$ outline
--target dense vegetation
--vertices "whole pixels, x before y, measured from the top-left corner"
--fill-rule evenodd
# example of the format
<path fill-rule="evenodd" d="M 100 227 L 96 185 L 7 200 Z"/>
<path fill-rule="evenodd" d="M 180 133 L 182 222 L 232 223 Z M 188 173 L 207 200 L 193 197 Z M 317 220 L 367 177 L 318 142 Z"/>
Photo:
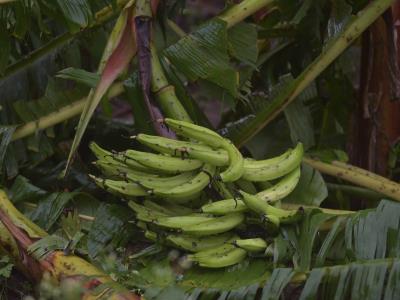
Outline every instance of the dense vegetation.
<path fill-rule="evenodd" d="M 1 176 L 0 207 L 0 299 L 14 299 L 29 295 L 39 299 L 86 299 L 93 292 L 97 298 L 136 299 L 142 295 L 146 299 L 331 299 L 398 299 L 400 295 L 400 186 L 398 180 L 399 97 L 400 93 L 398 25 L 400 18 L 399 4 L 389 0 L 250 0 L 236 1 L 56 0 L 0 0 L 0 160 Z M 160 224 L 168 217 L 190 214 L 210 211 L 211 200 L 228 199 L 236 225 L 219 230 L 214 227 L 210 234 L 231 234 L 228 249 L 236 254 L 234 263 L 216 265 L 201 259 L 201 255 L 187 255 L 193 245 L 185 246 L 174 244 L 171 228 Z M 251 159 L 262 160 L 293 153 L 292 165 L 271 164 L 283 172 L 270 174 L 266 168 L 250 169 Z M 155 186 L 152 178 L 169 178 L 176 180 L 200 179 L 195 191 Z M 168 147 L 155 136 L 175 139 L 176 132 L 185 147 Z M 174 225 L 174 229 L 198 235 L 199 227 Z M 270 202 L 261 208 L 250 201 L 263 196 Z M 164 152 L 171 156 L 144 156 L 150 152 Z M 179 199 L 179 206 L 173 206 L 164 200 Z M 258 238 L 257 244 L 245 244 L 248 238 Z"/>

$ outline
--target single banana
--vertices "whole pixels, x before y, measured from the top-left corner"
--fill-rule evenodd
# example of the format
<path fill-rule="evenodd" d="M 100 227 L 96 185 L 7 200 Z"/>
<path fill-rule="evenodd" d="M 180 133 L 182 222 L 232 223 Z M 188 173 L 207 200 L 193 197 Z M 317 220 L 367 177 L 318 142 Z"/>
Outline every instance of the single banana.
<path fill-rule="evenodd" d="M 233 246 L 228 248 L 223 252 L 218 251 L 214 250 L 214 252 L 208 252 L 208 255 L 197 255 L 202 253 L 200 252 L 194 255 L 188 256 L 189 260 L 196 262 L 199 266 L 203 267 L 212 268 L 221 268 L 230 266 L 238 263 L 242 261 L 247 255 L 246 250 Z"/>
<path fill-rule="evenodd" d="M 250 239 L 238 239 L 233 241 L 233 244 L 238 247 L 243 249 L 249 252 L 259 252 L 264 251 L 267 247 L 267 243 L 264 239 L 258 238 L 252 238 Z"/>
<path fill-rule="evenodd" d="M 128 201 L 128 205 L 131 209 L 135 211 L 137 219 L 144 222 L 152 222 L 158 218 L 162 217 L 166 217 L 167 215 L 162 212 L 152 210 L 137 203 L 133 201 Z"/>
<path fill-rule="evenodd" d="M 265 201 L 271 202 L 275 202 L 281 200 L 292 192 L 295 188 L 300 178 L 301 172 L 299 166 L 284 177 L 276 184 L 272 186 L 272 187 L 258 193 L 258 197 L 259 197 Z"/>
<path fill-rule="evenodd" d="M 213 218 L 211 220 L 188 226 L 182 228 L 183 232 L 193 235 L 198 236 L 202 236 L 216 234 L 226 232 L 236 227 L 241 224 L 244 220 L 244 215 L 241 213 L 231 213 L 233 214 L 228 214 L 221 217 Z"/>
<path fill-rule="evenodd" d="M 155 196 L 161 197 L 181 203 L 186 202 L 186 200 L 190 200 L 199 195 L 202 191 L 209 183 L 215 172 L 215 167 L 211 165 L 206 164 L 197 175 L 188 181 L 182 184 L 172 188 L 166 189 L 154 189 L 153 192 Z"/>
<path fill-rule="evenodd" d="M 177 134 L 200 141 L 215 148 L 220 148 L 225 149 L 228 155 L 229 159 L 229 167 L 220 174 L 222 181 L 227 182 L 231 182 L 236 180 L 240 178 L 244 171 L 244 160 L 240 152 L 234 145 L 231 141 L 221 136 L 217 133 L 207 128 L 182 121 L 175 120 L 166 118 L 165 123 L 174 130 Z"/>
<path fill-rule="evenodd" d="M 143 203 L 144 206 L 149 208 L 150 209 L 155 209 L 156 206 L 161 207 L 166 211 L 168 211 L 167 215 L 175 216 L 188 215 L 194 213 L 194 212 L 191 208 L 184 206 L 176 204 L 168 203 L 163 203 L 163 205 L 160 205 L 159 203 L 146 199 Z"/>
<path fill-rule="evenodd" d="M 203 237 L 194 237 L 189 235 L 179 234 L 170 234 L 165 237 L 166 241 L 174 246 L 188 251 L 195 252 L 203 251 L 209 249 L 213 249 L 225 243 L 230 242 L 234 240 L 236 236 L 232 233 L 223 233 L 223 234 L 211 236 Z"/>
<path fill-rule="evenodd" d="M 143 188 L 143 187 L 135 183 L 130 182 L 113 180 L 109 179 L 104 179 L 96 177 L 92 175 L 89 175 L 94 181 L 98 186 L 108 191 L 115 193 L 119 195 L 132 196 L 145 196 L 149 195 L 149 192 L 144 189 Z"/>
<path fill-rule="evenodd" d="M 203 161 L 192 159 L 183 159 L 164 155 L 145 152 L 138 151 L 134 150 L 128 150 L 124 152 L 124 156 L 141 164 L 150 168 L 164 172 L 176 174 L 181 172 L 192 171 L 198 169 L 203 165 Z"/>
<path fill-rule="evenodd" d="M 200 210 L 204 213 L 208 213 L 218 215 L 225 215 L 230 213 L 239 212 L 244 212 L 248 210 L 248 208 L 245 203 L 241 200 L 237 199 L 224 199 L 226 200 L 222 200 L 203 205 Z"/>
<path fill-rule="evenodd" d="M 207 249 L 188 255 L 188 258 L 191 259 L 193 258 L 196 259 L 210 256 L 211 255 L 220 255 L 235 248 L 235 246 L 230 242 L 232 241 L 227 241 L 229 242 L 224 243 L 213 248 Z"/>
<path fill-rule="evenodd" d="M 279 208 L 273 206 L 269 204 L 257 195 L 252 195 L 247 193 L 243 191 L 240 191 L 243 201 L 250 209 L 259 214 L 266 217 L 267 220 L 276 225 L 278 225 L 281 223 L 289 223 L 297 221 L 302 214 L 302 210 L 286 210 Z"/>
<path fill-rule="evenodd" d="M 240 152 L 230 140 L 226 139 L 225 139 L 223 145 L 222 143 L 222 148 L 224 148 L 227 152 L 229 157 L 229 161 L 230 163 L 227 169 L 226 169 L 218 175 L 221 177 L 221 178 L 223 182 L 232 182 L 237 180 L 242 177 L 242 176 L 244 172 L 244 159 L 241 153 Z"/>
<path fill-rule="evenodd" d="M 118 177 L 122 179 L 126 179 L 126 174 L 133 174 L 138 177 L 147 179 L 148 178 L 160 178 L 160 175 L 148 173 L 143 171 L 136 170 L 125 164 L 112 158 L 105 160 L 98 160 L 93 163 L 94 165 L 100 169 L 103 174 L 107 176 Z"/>
<path fill-rule="evenodd" d="M 258 160 L 246 159 L 244 165 L 244 172 L 242 178 L 249 181 L 263 181 L 272 180 L 283 176 L 290 172 L 300 165 L 303 155 L 304 151 L 302 143 L 298 143 L 294 149 L 290 149 L 281 155 L 270 159 L 262 160 Z"/>
<path fill-rule="evenodd" d="M 184 157 L 186 156 L 193 159 L 197 159 L 210 164 L 217 166 L 227 166 L 229 163 L 229 159 L 228 155 L 225 150 L 221 149 L 215 150 L 206 145 L 192 142 L 182 141 L 175 140 L 163 137 L 148 135 L 144 134 L 140 134 L 135 137 L 139 142 L 158 152 L 175 156 Z"/>
<path fill-rule="evenodd" d="M 129 172 L 125 174 L 125 178 L 129 181 L 136 183 L 142 186 L 146 189 L 152 190 L 155 189 L 168 189 L 173 188 L 189 181 L 193 179 L 197 175 L 193 170 L 189 172 L 185 172 L 174 176 L 162 177 L 153 177 L 141 176 L 133 172 Z"/>
<path fill-rule="evenodd" d="M 171 229 L 180 229 L 180 230 L 186 227 L 207 221 L 213 220 L 214 218 L 209 215 L 203 214 L 204 215 L 197 214 L 194 214 L 185 216 L 168 217 L 170 216 L 164 217 L 160 217 L 153 220 L 153 223 L 159 226 Z"/>
<path fill-rule="evenodd" d="M 149 172 L 155 171 L 133 160 L 127 158 L 120 154 L 114 153 L 113 153 L 102 148 L 97 144 L 95 142 L 91 142 L 89 146 L 91 150 L 94 154 L 98 160 L 108 161 L 109 162 L 114 163 L 118 161 L 119 162 L 126 165 L 135 170 Z"/>

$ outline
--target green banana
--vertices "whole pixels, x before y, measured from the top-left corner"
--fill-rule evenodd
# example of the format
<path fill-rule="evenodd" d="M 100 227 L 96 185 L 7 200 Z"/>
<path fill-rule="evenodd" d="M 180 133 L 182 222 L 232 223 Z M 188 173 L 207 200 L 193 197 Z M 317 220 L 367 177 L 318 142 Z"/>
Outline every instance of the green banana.
<path fill-rule="evenodd" d="M 248 208 L 245 203 L 241 200 L 237 199 L 224 199 L 226 200 L 222 200 L 203 205 L 200 210 L 204 213 L 208 213 L 218 215 L 224 215 L 235 212 L 244 212 L 248 210 Z"/>
<path fill-rule="evenodd" d="M 224 138 L 215 132 L 207 128 L 190 123 L 166 118 L 165 123 L 170 127 L 178 134 L 194 139 L 209 145 L 215 148 L 221 148 L 225 149 L 228 155 L 229 159 L 229 167 L 220 174 L 222 181 L 227 182 L 231 182 L 236 180 L 240 178 L 244 171 L 244 160 L 240 152 L 234 145 L 230 140 Z"/>
<path fill-rule="evenodd" d="M 293 191 L 297 184 L 300 178 L 301 172 L 299 166 L 284 177 L 276 184 L 272 186 L 272 187 L 258 193 L 258 197 L 259 197 L 265 201 L 271 202 L 275 202 L 287 196 Z"/>
<path fill-rule="evenodd" d="M 296 210 L 286 210 L 279 208 L 273 206 L 269 204 L 257 195 L 252 195 L 247 193 L 243 191 L 240 191 L 243 201 L 250 209 L 259 214 L 265 216 L 267 220 L 276 225 L 282 224 L 286 224 L 298 221 L 302 214 L 302 209 Z"/>
<path fill-rule="evenodd" d="M 88 176 L 93 179 L 96 184 L 100 187 L 108 191 L 119 194 L 119 195 L 132 196 L 145 196 L 149 195 L 149 192 L 144 189 L 143 188 L 143 187 L 135 183 L 130 182 L 113 180 L 109 179 L 104 179 L 96 177 L 92 175 Z"/>
<path fill-rule="evenodd" d="M 231 247 L 227 246 L 223 247 L 220 249 L 216 249 L 212 252 L 209 250 L 202 251 L 197 253 L 193 255 L 189 255 L 188 259 L 197 263 L 200 267 L 215 268 L 220 268 L 230 266 L 238 263 L 242 261 L 247 255 L 246 250 L 231 245 Z M 225 251 L 221 250 L 224 249 Z"/>
<path fill-rule="evenodd" d="M 138 134 L 135 138 L 141 143 L 158 152 L 175 156 L 179 156 L 182 157 L 186 156 L 193 159 L 197 159 L 210 164 L 217 166 L 225 166 L 229 164 L 229 159 L 228 155 L 225 150 L 221 149 L 215 150 L 206 145 L 192 142 L 182 141 L 175 140 L 163 137 L 149 135 L 143 134 Z"/>
<path fill-rule="evenodd" d="M 194 197 L 199 195 L 205 187 L 209 184 L 211 179 L 215 172 L 215 167 L 207 164 L 206 163 L 198 174 L 188 181 L 182 184 L 172 188 L 166 189 L 153 189 L 154 195 L 178 202 L 186 202 L 186 200 L 190 200 Z"/>
<path fill-rule="evenodd" d="M 258 238 L 252 238 L 250 239 L 242 239 L 234 240 L 233 243 L 236 246 L 245 250 L 249 252 L 259 252 L 264 251 L 267 247 L 267 243 L 264 239 Z"/>
<path fill-rule="evenodd" d="M 209 249 L 214 249 L 219 246 L 223 244 L 231 241 L 235 239 L 236 235 L 232 233 L 223 233 L 223 234 L 211 236 L 203 237 L 194 237 L 189 235 L 179 234 L 170 234 L 165 237 L 166 241 L 173 245 L 177 247 L 188 251 L 195 252 L 203 251 Z"/>
<path fill-rule="evenodd" d="M 177 173 L 196 170 L 202 166 L 203 162 L 199 160 L 191 159 L 183 159 L 164 155 L 138 151 L 134 150 L 127 150 L 122 154 L 126 157 L 152 169 L 161 171 L 163 172 L 176 174 Z"/>
<path fill-rule="evenodd" d="M 182 228 L 182 231 L 188 234 L 199 236 L 209 235 L 221 233 L 226 232 L 236 227 L 241 224 L 244 220 L 244 215 L 241 213 L 231 213 L 233 214 L 228 214 L 221 217 L 213 218 L 211 220 L 188 226 Z"/>
<path fill-rule="evenodd" d="M 149 172 L 155 171 L 133 160 L 127 158 L 120 154 L 110 152 L 102 148 L 97 144 L 95 142 L 91 142 L 89 146 L 89 147 L 99 161 L 100 160 L 107 161 L 113 163 L 119 162 L 123 165 L 127 165 L 131 168 L 135 170 Z"/>
<path fill-rule="evenodd" d="M 171 229 L 181 229 L 185 228 L 185 227 L 208 221 L 215 219 L 209 215 L 203 214 L 204 215 L 197 214 L 193 214 L 191 215 L 183 216 L 169 217 L 171 216 L 164 217 L 160 217 L 153 220 L 153 223 L 159 226 L 164 227 Z"/>
<path fill-rule="evenodd" d="M 242 176 L 244 172 L 244 159 L 241 153 L 240 152 L 230 140 L 226 139 L 225 139 L 223 145 L 222 143 L 222 147 L 227 151 L 229 157 L 229 161 L 230 163 L 227 169 L 220 173 L 220 176 L 223 182 L 232 182 L 237 180 L 242 177 Z"/>
<path fill-rule="evenodd" d="M 196 172 L 190 171 L 192 172 L 185 172 L 174 176 L 164 177 L 151 177 L 141 176 L 133 172 L 129 172 L 125 174 L 125 178 L 129 181 L 136 183 L 146 188 L 151 190 L 156 189 L 168 189 L 173 188 L 187 182 L 191 180 L 196 176 Z"/>
<path fill-rule="evenodd" d="M 103 160 L 98 160 L 93 163 L 95 166 L 99 168 L 104 175 L 109 176 L 117 177 L 125 179 L 126 178 L 126 174 L 133 174 L 138 177 L 147 179 L 158 178 L 160 178 L 160 175 L 150 173 L 138 170 L 136 170 L 125 164 L 113 159 L 114 158 L 109 158 L 111 159 Z"/>
<path fill-rule="evenodd" d="M 303 155 L 304 151 L 302 143 L 298 143 L 294 149 L 290 149 L 281 155 L 270 159 L 262 160 L 256 160 L 246 159 L 245 162 L 244 172 L 242 178 L 249 181 L 263 181 L 272 180 L 283 176 L 290 172 L 300 165 Z"/>
<path fill-rule="evenodd" d="M 158 218 L 166 217 L 167 215 L 162 212 L 153 210 L 150 209 L 134 202 L 135 201 L 130 201 L 129 200 L 128 205 L 131 209 L 135 211 L 137 219 L 141 221 L 148 222 L 152 222 Z"/>

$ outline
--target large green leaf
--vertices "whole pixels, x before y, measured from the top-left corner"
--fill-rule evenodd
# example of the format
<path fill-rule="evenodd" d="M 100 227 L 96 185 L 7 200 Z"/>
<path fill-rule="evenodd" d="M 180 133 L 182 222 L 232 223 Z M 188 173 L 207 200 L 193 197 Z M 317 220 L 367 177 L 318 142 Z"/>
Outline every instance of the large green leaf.
<path fill-rule="evenodd" d="M 165 49 L 164 53 L 174 66 L 192 81 L 199 78 L 206 79 L 228 90 L 232 95 L 236 95 L 238 82 L 237 73 L 229 63 L 228 47 L 227 26 L 225 22 L 221 20 L 216 19 L 208 22 L 192 33 L 184 37 L 174 44 Z"/>
<path fill-rule="evenodd" d="M 305 164 L 302 164 L 302 169 L 301 176 L 299 182 L 293 192 L 288 195 L 284 200 L 285 202 L 316 206 L 320 206 L 323 200 L 325 200 L 328 195 L 327 187 L 323 178 L 319 171 L 315 170 L 311 167 Z"/>
<path fill-rule="evenodd" d="M 88 240 L 87 245 L 89 256 L 95 257 L 103 250 L 105 245 L 115 237 L 117 233 L 121 234 L 126 223 L 127 223 L 128 219 L 132 217 L 131 210 L 128 210 L 118 205 L 102 205 L 98 210 L 96 214 L 95 219 L 88 235 Z"/>
<path fill-rule="evenodd" d="M 71 31 L 76 31 L 80 29 L 88 26 L 92 18 L 92 13 L 91 8 L 87 0 L 57 0 L 57 4 L 63 15 L 68 22 L 67 22 L 69 26 Z"/>

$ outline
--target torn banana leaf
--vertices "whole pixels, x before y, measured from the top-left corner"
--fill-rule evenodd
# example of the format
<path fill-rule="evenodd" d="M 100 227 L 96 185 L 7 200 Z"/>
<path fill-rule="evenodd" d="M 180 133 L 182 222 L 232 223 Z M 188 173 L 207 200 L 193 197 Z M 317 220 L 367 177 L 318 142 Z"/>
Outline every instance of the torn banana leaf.
<path fill-rule="evenodd" d="M 141 297 L 128 291 L 113 281 L 109 276 L 99 269 L 83 259 L 74 255 L 67 255 L 62 251 L 52 251 L 40 259 L 35 259 L 28 249 L 31 245 L 49 235 L 44 231 L 28 219 L 14 207 L 4 191 L 0 190 L 0 252 L 5 253 L 14 259 L 16 267 L 29 278 L 36 282 L 40 282 L 44 274 L 48 273 L 56 282 L 60 283 L 67 280 L 82 283 L 83 292 L 80 299 L 141 299 Z"/>

